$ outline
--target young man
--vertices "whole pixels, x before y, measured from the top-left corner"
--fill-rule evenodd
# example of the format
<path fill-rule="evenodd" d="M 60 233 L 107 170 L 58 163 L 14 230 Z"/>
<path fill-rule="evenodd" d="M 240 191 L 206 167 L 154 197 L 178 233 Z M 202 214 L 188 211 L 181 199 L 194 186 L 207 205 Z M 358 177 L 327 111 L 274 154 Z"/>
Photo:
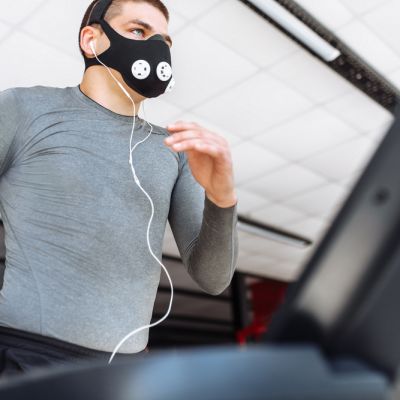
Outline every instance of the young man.
<path fill-rule="evenodd" d="M 149 124 L 137 115 L 144 99 L 162 95 L 172 82 L 169 49 L 172 43 L 168 35 L 168 11 L 160 0 L 99 0 L 90 5 L 80 30 L 80 44 L 86 68 L 81 85 L 64 88 L 37 87 L 8 89 L 0 93 L 0 209 L 5 228 L 6 264 L 3 287 L 0 293 L 0 367 L 3 376 L 35 367 L 88 358 L 108 359 L 120 340 L 130 332 L 150 322 L 161 271 L 162 245 L 167 219 L 170 224 L 184 264 L 188 272 L 203 290 L 214 295 L 221 293 L 230 283 L 238 257 L 237 206 L 230 149 L 225 139 L 197 124 L 178 121 L 167 129 Z M 119 350 L 117 358 L 130 357 L 146 348 L 149 332 L 145 329 L 130 337 Z M 154 215 L 147 237 L 146 232 L 153 211 L 148 195 L 154 205 Z M 150 244 L 155 257 L 149 251 Z"/>

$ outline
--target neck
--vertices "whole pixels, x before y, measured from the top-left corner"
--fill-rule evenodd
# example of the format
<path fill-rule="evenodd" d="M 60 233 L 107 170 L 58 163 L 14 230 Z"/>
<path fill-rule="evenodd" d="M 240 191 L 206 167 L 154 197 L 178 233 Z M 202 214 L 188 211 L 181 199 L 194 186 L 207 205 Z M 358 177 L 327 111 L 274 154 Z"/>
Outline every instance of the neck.
<path fill-rule="evenodd" d="M 132 102 L 126 95 L 110 75 L 104 66 L 92 66 L 85 71 L 80 87 L 81 91 L 87 96 L 104 107 L 116 113 L 127 116 L 133 116 L 134 112 Z M 135 104 L 135 114 L 137 117 L 142 102 L 145 98 L 134 91 L 124 82 L 120 73 L 114 69 L 110 69 L 114 76 L 124 87 L 131 97 Z"/>

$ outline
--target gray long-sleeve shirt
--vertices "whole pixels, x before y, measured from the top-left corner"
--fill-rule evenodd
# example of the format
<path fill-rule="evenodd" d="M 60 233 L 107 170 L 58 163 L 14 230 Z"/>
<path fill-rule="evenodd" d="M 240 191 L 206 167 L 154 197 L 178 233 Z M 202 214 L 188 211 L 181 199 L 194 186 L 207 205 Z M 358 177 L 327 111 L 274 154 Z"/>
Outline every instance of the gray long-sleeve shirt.
<path fill-rule="evenodd" d="M 134 181 L 129 162 L 129 143 L 133 118 L 114 113 L 95 102 L 81 92 L 79 86 L 63 88 L 36 86 L 29 88 L 13 88 L 0 92 L 0 211 L 4 222 L 6 251 L 6 267 L 3 287 L 0 293 L 0 325 L 52 337 L 94 349 L 111 352 L 122 338 L 131 331 L 150 322 L 161 271 L 161 267 L 151 255 L 147 246 L 146 231 L 151 212 L 150 202 Z M 211 294 L 218 294 L 229 285 L 237 262 L 238 253 L 237 220 L 237 205 L 223 209 L 206 198 L 204 190 L 192 175 L 185 152 L 175 153 L 162 142 L 169 133 L 166 129 L 154 125 L 153 134 L 133 151 L 133 164 L 141 184 L 153 200 L 155 211 L 150 231 L 150 242 L 154 254 L 161 260 L 163 239 L 168 219 L 183 262 L 189 273 L 202 289 Z M 148 329 L 132 337 L 121 347 L 120 352 L 131 353 L 143 350 L 148 342 Z M 140 117 L 136 122 L 133 144 L 148 136 L 149 127 Z"/>

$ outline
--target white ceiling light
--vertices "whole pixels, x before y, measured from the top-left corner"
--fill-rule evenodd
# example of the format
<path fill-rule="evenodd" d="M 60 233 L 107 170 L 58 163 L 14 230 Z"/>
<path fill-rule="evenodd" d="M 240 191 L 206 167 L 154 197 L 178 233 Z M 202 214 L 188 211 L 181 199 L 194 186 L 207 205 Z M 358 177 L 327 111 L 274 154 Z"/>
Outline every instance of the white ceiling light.
<path fill-rule="evenodd" d="M 264 13 L 275 22 L 295 37 L 308 48 L 312 50 L 327 62 L 331 62 L 341 55 L 340 51 L 332 46 L 313 31 L 282 6 L 274 0 L 250 0 L 248 1 Z"/>

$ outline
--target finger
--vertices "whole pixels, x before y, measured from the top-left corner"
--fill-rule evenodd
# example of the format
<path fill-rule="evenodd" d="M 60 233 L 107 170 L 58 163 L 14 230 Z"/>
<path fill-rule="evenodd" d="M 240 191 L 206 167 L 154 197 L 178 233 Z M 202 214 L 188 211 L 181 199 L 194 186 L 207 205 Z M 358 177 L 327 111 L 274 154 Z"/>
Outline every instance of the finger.
<path fill-rule="evenodd" d="M 202 142 L 203 143 L 198 143 L 194 145 L 194 150 L 195 150 L 199 152 L 207 154 L 212 157 L 217 158 L 219 158 L 223 153 L 221 149 L 215 145 Z"/>
<path fill-rule="evenodd" d="M 199 131 L 191 130 L 187 130 L 177 133 L 175 133 L 164 139 L 165 144 L 170 144 L 189 139 L 200 138 L 201 136 L 200 132 Z"/>
<path fill-rule="evenodd" d="M 191 140 L 186 140 L 176 144 L 172 145 L 172 149 L 176 151 L 188 151 L 192 150 L 201 152 L 206 153 L 210 155 L 215 156 L 223 154 L 223 149 L 219 145 L 214 142 L 210 142 L 202 139 L 189 139 Z"/>
<path fill-rule="evenodd" d="M 210 141 L 214 142 L 218 145 L 225 147 L 228 147 L 228 142 L 222 137 L 216 134 L 206 130 L 188 130 L 177 133 L 174 133 L 164 140 L 165 143 L 169 145 L 178 142 L 182 140 L 186 140 L 192 138 L 203 138 Z"/>
<path fill-rule="evenodd" d="M 194 148 L 193 145 L 197 143 L 201 143 L 203 142 L 209 144 L 214 144 L 201 138 L 193 138 L 195 139 L 190 139 L 179 141 L 181 142 L 174 143 L 170 146 L 172 149 L 180 151 Z"/>
<path fill-rule="evenodd" d="M 176 132 L 178 132 L 186 130 L 193 130 L 202 132 L 205 136 L 214 136 L 216 141 L 217 141 L 222 145 L 229 148 L 229 144 L 227 140 L 223 137 L 216 134 L 205 129 L 197 123 L 195 122 L 190 122 L 182 121 L 180 120 L 173 124 L 168 125 L 167 128 L 170 134 L 176 135 L 175 131 Z"/>
<path fill-rule="evenodd" d="M 200 129 L 200 126 L 196 123 L 194 122 L 178 121 L 176 123 L 168 125 L 166 129 L 170 132 L 177 132 L 183 130 L 195 130 Z"/>

